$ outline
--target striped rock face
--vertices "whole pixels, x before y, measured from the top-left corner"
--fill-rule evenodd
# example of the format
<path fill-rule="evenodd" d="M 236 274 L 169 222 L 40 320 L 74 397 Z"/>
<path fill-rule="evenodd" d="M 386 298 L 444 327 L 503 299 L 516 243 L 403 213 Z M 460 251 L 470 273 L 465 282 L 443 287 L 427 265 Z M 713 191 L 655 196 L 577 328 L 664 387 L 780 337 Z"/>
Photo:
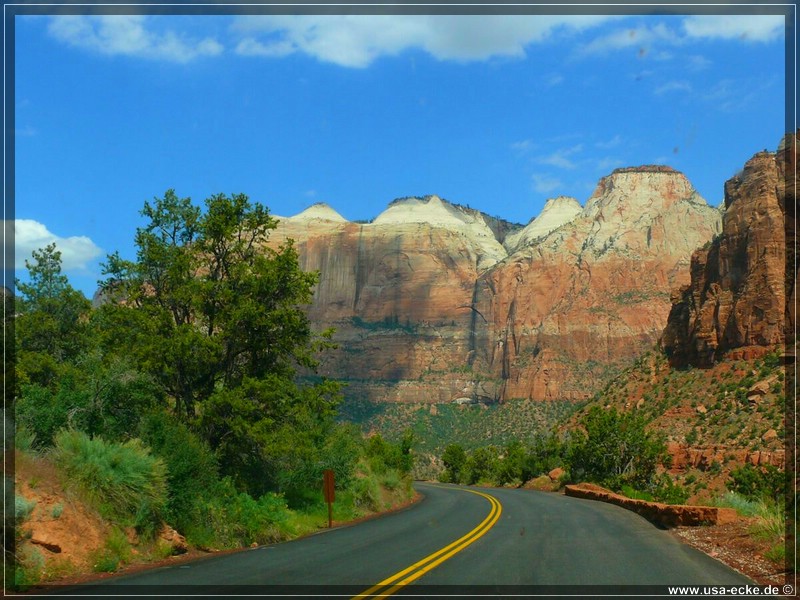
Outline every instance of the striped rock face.
<path fill-rule="evenodd" d="M 449 402 L 459 398 L 498 401 L 519 398 L 542 400 L 579 400 L 592 394 L 609 368 L 619 367 L 656 342 L 666 324 L 672 288 L 688 283 L 690 254 L 720 231 L 720 211 L 707 205 L 683 175 L 666 167 L 621 168 L 602 180 L 583 208 L 574 199 L 561 197 L 549 200 L 541 214 L 524 228 L 432 196 L 397 200 L 370 223 L 349 223 L 328 206 L 317 205 L 295 217 L 282 219 L 269 244 L 294 239 L 303 269 L 320 271 L 320 280 L 308 312 L 317 330 L 334 327 L 339 348 L 325 354 L 320 373 L 350 382 L 345 394 L 382 401 Z"/>
<path fill-rule="evenodd" d="M 708 366 L 726 357 L 757 358 L 792 335 L 795 327 L 796 275 L 793 257 L 786 252 L 794 247 L 796 198 L 794 177 L 797 170 L 797 136 L 786 136 L 776 153 L 759 152 L 746 163 L 742 172 L 725 183 L 725 210 L 721 234 L 710 244 L 694 253 L 692 257 L 690 282 L 674 294 L 672 307 L 662 344 L 675 365 Z"/>

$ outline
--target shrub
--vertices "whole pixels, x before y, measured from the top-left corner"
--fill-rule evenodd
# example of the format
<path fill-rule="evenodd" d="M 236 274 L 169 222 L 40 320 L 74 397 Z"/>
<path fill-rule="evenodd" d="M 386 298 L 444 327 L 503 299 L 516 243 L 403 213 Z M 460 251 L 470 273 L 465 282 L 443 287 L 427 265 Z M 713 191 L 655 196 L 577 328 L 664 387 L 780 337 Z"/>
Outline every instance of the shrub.
<path fill-rule="evenodd" d="M 467 481 L 470 485 L 482 482 L 490 482 L 497 479 L 498 459 L 498 452 L 496 447 L 492 446 L 478 448 L 473 451 L 467 460 L 466 469 L 468 474 Z"/>
<path fill-rule="evenodd" d="M 207 494 L 207 499 L 199 501 L 196 508 L 197 520 L 187 527 L 186 536 L 188 541 L 200 547 L 213 547 L 234 548 L 256 543 L 260 544 L 273 542 L 283 537 L 286 532 L 289 513 L 285 499 L 279 494 L 267 493 L 257 499 L 244 492 L 237 492 L 231 479 L 226 477 L 218 482 Z"/>
<path fill-rule="evenodd" d="M 407 429 L 400 442 L 396 444 L 385 441 L 379 433 L 370 437 L 366 445 L 365 453 L 369 460 L 372 470 L 377 473 L 382 473 L 389 469 L 395 469 L 404 475 L 410 473 L 413 466 L 413 458 L 411 452 L 413 441 L 413 433 Z"/>
<path fill-rule="evenodd" d="M 90 559 L 92 563 L 92 567 L 95 572 L 113 572 L 131 560 L 132 554 L 132 549 L 125 533 L 118 528 L 114 527 L 105 541 L 104 547 L 96 550 L 90 554 Z"/>
<path fill-rule="evenodd" d="M 150 455 L 148 450 L 137 438 L 121 444 L 106 441 L 101 438 L 90 439 L 85 433 L 72 430 L 63 430 L 56 435 L 53 455 L 54 463 L 63 470 L 71 485 L 75 486 L 84 497 L 106 516 L 123 524 L 133 524 L 141 531 L 148 532 L 154 527 L 165 507 L 167 496 L 166 469 L 163 461 Z"/>
<path fill-rule="evenodd" d="M 686 488 L 676 483 L 665 473 L 656 482 L 652 489 L 652 493 L 655 500 L 669 504 L 684 504 L 688 499 L 690 495 L 690 491 Z"/>
<path fill-rule="evenodd" d="M 196 508 L 198 501 L 217 485 L 219 478 L 216 459 L 210 448 L 197 436 L 190 431 L 187 426 L 164 413 L 151 413 L 142 419 L 139 431 L 141 438 L 166 465 L 167 471 L 167 499 L 165 509 L 165 517 L 178 531 L 183 532 L 197 519 Z"/>
<path fill-rule="evenodd" d="M 767 500 L 780 504 L 789 489 L 788 481 L 785 473 L 770 465 L 766 465 L 763 469 L 747 464 L 731 471 L 727 487 L 731 490 L 751 500 Z"/>
<path fill-rule="evenodd" d="M 711 505 L 735 509 L 740 515 L 748 517 L 756 516 L 761 507 L 762 503 L 748 499 L 734 492 L 727 492 L 727 493 L 711 501 Z"/>
<path fill-rule="evenodd" d="M 18 526 L 29 518 L 36 505 L 36 501 L 27 499 L 22 496 L 15 495 L 15 512 L 14 510 L 15 524 Z"/>
<path fill-rule="evenodd" d="M 359 509 L 370 511 L 377 511 L 381 509 L 381 498 L 380 489 L 376 480 L 372 477 L 364 477 L 355 479 L 351 486 L 354 504 Z"/>
<path fill-rule="evenodd" d="M 44 570 L 45 564 L 45 560 L 43 555 L 39 549 L 29 545 L 25 545 L 18 553 L 16 557 L 17 560 L 14 566 L 14 589 L 20 591 L 24 591 L 41 580 Z"/>
<path fill-rule="evenodd" d="M 646 422 L 644 416 L 634 413 L 618 413 L 615 407 L 607 410 L 594 406 L 581 421 L 587 433 L 578 435 L 571 452 L 570 459 L 571 473 L 576 477 L 582 477 L 588 480 L 617 489 L 626 484 L 636 488 L 645 489 L 652 485 L 658 464 L 667 459 L 666 448 L 663 440 L 646 431 Z"/>

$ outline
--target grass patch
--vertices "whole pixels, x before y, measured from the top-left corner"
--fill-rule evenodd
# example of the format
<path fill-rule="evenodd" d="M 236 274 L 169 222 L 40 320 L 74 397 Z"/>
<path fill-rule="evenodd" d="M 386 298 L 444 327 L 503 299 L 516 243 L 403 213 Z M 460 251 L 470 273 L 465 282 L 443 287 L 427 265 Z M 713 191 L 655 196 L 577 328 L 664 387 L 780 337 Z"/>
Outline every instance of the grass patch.
<path fill-rule="evenodd" d="M 710 504 L 713 506 L 735 509 L 739 515 L 747 517 L 752 517 L 757 515 L 762 508 L 763 503 L 754 500 L 750 500 L 739 494 L 734 492 L 728 492 L 723 495 L 711 500 Z"/>

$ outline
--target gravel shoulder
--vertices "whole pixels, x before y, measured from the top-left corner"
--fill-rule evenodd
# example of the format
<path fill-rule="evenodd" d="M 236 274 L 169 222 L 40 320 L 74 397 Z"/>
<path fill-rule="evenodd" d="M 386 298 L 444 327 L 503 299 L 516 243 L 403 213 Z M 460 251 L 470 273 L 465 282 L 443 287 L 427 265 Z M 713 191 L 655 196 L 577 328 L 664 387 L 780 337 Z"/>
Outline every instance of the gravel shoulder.
<path fill-rule="evenodd" d="M 796 583 L 797 575 L 786 570 L 785 565 L 776 563 L 764 557 L 764 552 L 768 551 L 768 544 L 759 541 L 749 534 L 748 530 L 752 523 L 750 519 L 740 519 L 735 522 L 722 525 L 695 527 L 677 527 L 671 530 L 672 534 L 682 541 L 718 560 L 750 578 L 760 585 L 778 585 L 793 584 L 797 590 Z"/>

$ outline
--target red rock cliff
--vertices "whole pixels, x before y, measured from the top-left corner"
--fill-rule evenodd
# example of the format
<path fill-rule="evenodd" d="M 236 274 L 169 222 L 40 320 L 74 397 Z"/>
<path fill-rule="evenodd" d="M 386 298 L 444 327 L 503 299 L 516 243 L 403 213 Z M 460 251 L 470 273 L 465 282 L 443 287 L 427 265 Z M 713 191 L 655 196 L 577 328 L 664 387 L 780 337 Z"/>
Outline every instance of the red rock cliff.
<path fill-rule="evenodd" d="M 691 256 L 691 282 L 673 293 L 671 310 L 661 344 L 675 366 L 709 366 L 731 352 L 748 359 L 763 355 L 770 348 L 783 343 L 795 329 L 794 308 L 796 294 L 796 275 L 792 253 L 787 253 L 794 245 L 796 198 L 794 177 L 797 165 L 797 136 L 786 136 L 777 153 L 759 152 L 746 163 L 743 171 L 725 183 L 725 210 L 721 235 Z"/>
<path fill-rule="evenodd" d="M 398 200 L 371 223 L 349 223 L 328 207 L 317 206 L 295 217 L 282 220 L 270 243 L 295 238 L 303 269 L 320 271 L 321 278 L 308 313 L 318 329 L 334 326 L 339 349 L 326 355 L 321 370 L 324 375 L 349 381 L 348 395 L 387 401 L 445 402 L 464 397 L 495 401 L 511 399 L 562 400 L 586 398 L 597 389 L 605 369 L 621 365 L 655 343 L 666 322 L 670 306 L 669 289 L 688 281 L 688 263 L 691 252 L 719 231 L 719 212 L 706 204 L 683 175 L 667 167 L 621 168 L 602 180 L 583 209 L 573 198 L 551 200 L 542 214 L 524 229 L 433 197 Z"/>

